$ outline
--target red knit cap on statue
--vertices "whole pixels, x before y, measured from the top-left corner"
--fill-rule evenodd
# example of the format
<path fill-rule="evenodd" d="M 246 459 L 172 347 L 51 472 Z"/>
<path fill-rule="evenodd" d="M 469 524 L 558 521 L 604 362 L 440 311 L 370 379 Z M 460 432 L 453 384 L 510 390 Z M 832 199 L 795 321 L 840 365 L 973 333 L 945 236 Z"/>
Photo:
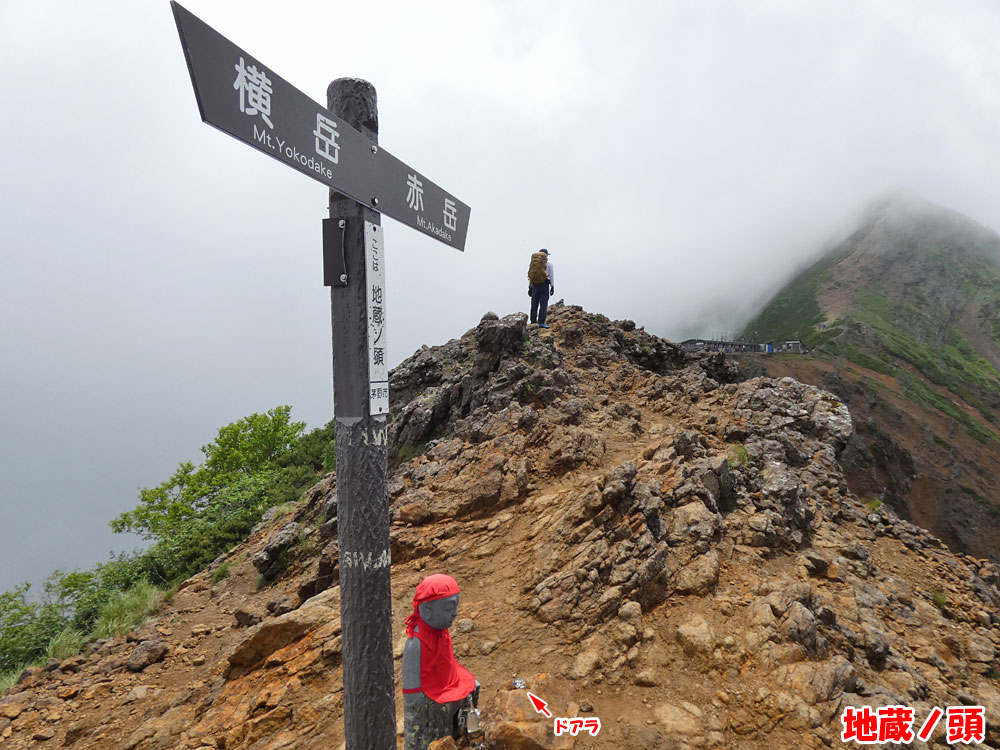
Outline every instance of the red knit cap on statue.
<path fill-rule="evenodd" d="M 461 590 L 453 577 L 442 574 L 435 574 L 423 579 L 417 587 L 413 602 L 413 614 L 406 618 L 406 632 L 408 637 L 417 637 L 421 642 L 421 688 L 408 690 L 403 693 L 422 692 L 435 702 L 446 703 L 463 699 L 475 689 L 475 678 L 455 660 L 452 639 L 448 629 L 438 630 L 426 624 L 419 615 L 419 604 L 459 594 Z"/>

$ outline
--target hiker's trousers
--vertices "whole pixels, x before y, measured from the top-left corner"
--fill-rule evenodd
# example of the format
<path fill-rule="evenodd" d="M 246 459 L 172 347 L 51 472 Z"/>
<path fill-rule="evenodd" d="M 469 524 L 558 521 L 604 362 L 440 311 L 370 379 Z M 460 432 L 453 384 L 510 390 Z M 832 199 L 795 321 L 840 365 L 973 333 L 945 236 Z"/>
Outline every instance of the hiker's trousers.
<path fill-rule="evenodd" d="M 540 284 L 531 284 L 531 298 L 530 321 L 532 323 L 544 324 L 546 320 L 549 297 L 549 284 L 547 282 Z"/>

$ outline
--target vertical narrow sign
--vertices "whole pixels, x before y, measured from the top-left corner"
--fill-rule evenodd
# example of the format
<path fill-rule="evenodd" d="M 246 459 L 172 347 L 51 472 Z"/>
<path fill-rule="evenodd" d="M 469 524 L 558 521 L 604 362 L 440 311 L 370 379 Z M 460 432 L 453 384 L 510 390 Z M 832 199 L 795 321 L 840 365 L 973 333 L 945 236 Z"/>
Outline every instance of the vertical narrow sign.
<path fill-rule="evenodd" d="M 370 416 L 387 415 L 389 409 L 389 379 L 386 355 L 386 318 L 384 246 L 383 242 L 382 227 L 366 220 L 364 233 L 365 245 L 365 258 L 367 274 L 367 305 L 369 368 L 369 388 Z"/>

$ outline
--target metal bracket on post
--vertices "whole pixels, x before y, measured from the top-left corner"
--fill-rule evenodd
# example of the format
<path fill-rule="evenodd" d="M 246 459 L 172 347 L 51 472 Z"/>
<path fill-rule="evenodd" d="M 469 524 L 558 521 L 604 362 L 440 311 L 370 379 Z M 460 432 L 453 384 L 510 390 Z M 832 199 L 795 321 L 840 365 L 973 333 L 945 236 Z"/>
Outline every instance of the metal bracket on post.
<path fill-rule="evenodd" d="M 324 286 L 347 286 L 348 278 L 346 264 L 346 250 L 345 245 L 346 223 L 344 219 L 327 218 L 323 220 L 323 250 Z"/>

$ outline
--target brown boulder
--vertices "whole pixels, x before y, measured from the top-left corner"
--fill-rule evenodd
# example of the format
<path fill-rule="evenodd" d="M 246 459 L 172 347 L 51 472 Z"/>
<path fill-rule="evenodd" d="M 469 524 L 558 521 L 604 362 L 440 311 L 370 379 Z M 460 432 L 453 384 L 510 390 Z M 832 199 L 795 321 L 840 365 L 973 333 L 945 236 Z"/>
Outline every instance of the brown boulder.
<path fill-rule="evenodd" d="M 129 670 L 135 672 L 140 672 L 155 663 L 162 661 L 165 657 L 169 650 L 168 646 L 162 641 L 153 639 L 140 642 L 133 651 L 128 660 L 126 665 Z"/>
<path fill-rule="evenodd" d="M 243 608 L 239 608 L 234 613 L 234 618 L 236 619 L 238 627 L 245 628 L 252 627 L 260 623 L 262 619 L 260 615 L 247 611 Z"/>
<path fill-rule="evenodd" d="M 704 595 L 712 589 L 718 581 L 720 570 L 720 563 L 718 554 L 714 549 L 704 554 L 699 556 L 679 571 L 674 581 L 674 587 L 677 593 L 686 594 Z"/>
<path fill-rule="evenodd" d="M 810 706 L 839 698 L 845 690 L 852 690 L 856 677 L 853 665 L 844 656 L 838 655 L 825 662 L 804 662 L 779 668 L 775 674 L 776 682 L 788 688 L 791 693 L 798 696 Z"/>
<path fill-rule="evenodd" d="M 545 673 L 527 679 L 528 687 L 524 689 L 500 690 L 494 707 L 487 712 L 487 720 L 484 724 L 488 748 L 508 750 L 570 750 L 574 745 L 575 738 L 567 734 L 556 737 L 553 731 L 553 721 L 555 717 L 576 717 L 580 706 L 570 700 L 569 692 L 565 685 Z M 545 702 L 553 718 L 547 718 L 537 713 L 527 694 L 528 690 Z"/>
<path fill-rule="evenodd" d="M 339 623 L 339 587 L 327 590 L 307 601 L 302 607 L 252 627 L 242 641 L 238 643 L 228 658 L 231 673 L 236 669 L 251 667 L 259 663 L 276 651 L 299 639 L 309 632 L 325 624 Z"/>
<path fill-rule="evenodd" d="M 0 704 L 0 717 L 12 720 L 17 718 L 25 711 L 26 706 L 18 702 L 9 702 Z"/>
<path fill-rule="evenodd" d="M 174 738 L 191 725 L 194 711 L 192 706 L 181 706 L 171 709 L 161 716 L 155 716 L 147 721 L 133 732 L 123 746 L 124 750 L 134 750 L 147 740 L 152 740 L 151 744 L 158 747 L 178 747 Z"/>

